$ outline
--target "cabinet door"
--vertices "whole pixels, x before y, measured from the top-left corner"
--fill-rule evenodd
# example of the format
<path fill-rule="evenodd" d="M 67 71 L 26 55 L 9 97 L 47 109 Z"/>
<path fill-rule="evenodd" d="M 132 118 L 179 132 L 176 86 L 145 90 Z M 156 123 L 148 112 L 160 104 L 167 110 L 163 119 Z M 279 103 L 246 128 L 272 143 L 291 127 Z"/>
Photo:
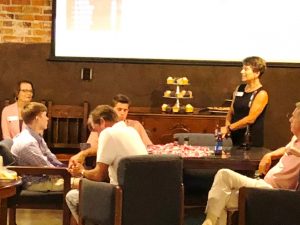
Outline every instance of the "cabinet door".
<path fill-rule="evenodd" d="M 162 117 L 154 116 L 156 117 L 147 116 L 146 118 L 145 116 L 143 120 L 145 128 L 150 131 L 152 137 L 151 141 L 155 144 L 163 144 L 168 143 L 173 141 L 173 134 L 178 133 L 191 132 L 189 128 L 185 125 L 182 122 L 180 118 L 174 119 L 176 118 L 166 117 Z"/>
<path fill-rule="evenodd" d="M 130 115 L 129 118 L 139 120 L 142 124 L 147 132 L 153 144 L 165 144 L 173 141 L 173 135 L 176 133 L 183 133 L 188 132 L 199 133 L 214 133 L 217 123 L 221 126 L 225 124 L 225 117 L 210 117 L 192 116 L 186 115 L 188 116 L 173 116 L 175 115 L 170 116 L 154 114 L 145 114 L 143 115 Z"/>
<path fill-rule="evenodd" d="M 225 124 L 225 118 L 221 117 L 184 117 L 182 120 L 182 124 L 187 127 L 191 131 L 189 132 L 198 133 L 214 133 L 215 129 L 217 125 L 222 126 Z"/>

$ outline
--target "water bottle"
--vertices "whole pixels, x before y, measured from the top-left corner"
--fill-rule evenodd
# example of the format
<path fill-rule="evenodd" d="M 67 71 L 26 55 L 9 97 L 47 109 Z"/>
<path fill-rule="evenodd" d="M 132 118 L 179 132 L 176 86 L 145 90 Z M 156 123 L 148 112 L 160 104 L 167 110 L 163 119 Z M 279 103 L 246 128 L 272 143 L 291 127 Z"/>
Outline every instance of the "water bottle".
<path fill-rule="evenodd" d="M 246 130 L 244 136 L 244 141 L 242 145 L 242 148 L 245 150 L 249 150 L 251 145 L 251 138 L 250 127 L 251 126 L 247 125 Z"/>
<path fill-rule="evenodd" d="M 175 146 L 179 145 L 179 139 L 180 138 L 176 137 L 174 139 L 174 144 Z"/>
<path fill-rule="evenodd" d="M 223 146 L 223 140 L 221 130 L 218 124 L 217 127 L 215 131 L 216 142 L 214 151 L 215 155 L 220 155 L 222 154 Z"/>
<path fill-rule="evenodd" d="M 189 145 L 189 137 L 184 137 L 184 143 L 182 144 L 186 145 Z"/>

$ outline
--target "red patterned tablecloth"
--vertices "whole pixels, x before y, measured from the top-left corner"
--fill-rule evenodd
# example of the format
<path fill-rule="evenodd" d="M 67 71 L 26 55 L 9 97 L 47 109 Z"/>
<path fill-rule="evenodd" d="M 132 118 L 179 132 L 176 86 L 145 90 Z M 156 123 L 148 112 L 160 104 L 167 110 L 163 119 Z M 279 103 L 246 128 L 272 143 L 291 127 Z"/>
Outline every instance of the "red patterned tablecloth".
<path fill-rule="evenodd" d="M 179 145 L 175 143 L 167 143 L 169 144 L 161 145 L 152 145 L 147 147 L 148 153 L 151 154 L 172 154 L 179 155 L 182 157 L 196 157 L 196 158 L 208 156 L 212 154 L 211 150 L 206 146 L 197 146 L 183 145 Z"/>

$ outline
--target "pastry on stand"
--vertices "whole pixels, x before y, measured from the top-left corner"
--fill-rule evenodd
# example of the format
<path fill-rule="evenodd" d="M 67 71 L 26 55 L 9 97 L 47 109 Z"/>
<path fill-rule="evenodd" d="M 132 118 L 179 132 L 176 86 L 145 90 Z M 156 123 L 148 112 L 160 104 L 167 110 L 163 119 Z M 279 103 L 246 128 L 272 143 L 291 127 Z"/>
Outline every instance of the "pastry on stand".
<path fill-rule="evenodd" d="M 164 93 L 163 97 L 166 98 L 176 99 L 176 103 L 172 106 L 171 106 L 167 104 L 163 104 L 161 108 L 162 108 L 162 112 L 184 113 L 193 112 L 193 108 L 194 107 L 189 104 L 187 106 L 179 104 L 181 100 L 189 99 L 193 98 L 193 95 L 191 90 L 184 90 L 183 87 L 190 85 L 187 77 L 173 77 L 169 76 L 167 79 L 166 83 L 171 86 L 177 87 L 172 90 L 166 90 Z M 182 88 L 183 90 L 180 89 Z"/>
<path fill-rule="evenodd" d="M 194 108 L 191 104 L 187 104 L 185 107 L 185 112 L 188 113 L 193 113 L 194 112 Z"/>

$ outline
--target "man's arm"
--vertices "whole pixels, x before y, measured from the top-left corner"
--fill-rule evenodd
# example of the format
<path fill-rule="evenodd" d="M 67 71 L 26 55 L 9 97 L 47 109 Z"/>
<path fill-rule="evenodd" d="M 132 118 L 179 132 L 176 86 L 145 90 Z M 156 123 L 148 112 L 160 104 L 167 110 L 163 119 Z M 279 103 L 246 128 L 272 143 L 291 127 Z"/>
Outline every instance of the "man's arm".
<path fill-rule="evenodd" d="M 278 149 L 269 153 L 265 154 L 261 160 L 259 166 L 259 173 L 265 175 L 269 170 L 271 166 L 272 162 L 272 160 L 275 160 L 281 158 L 283 156 L 287 149 L 284 147 L 282 147 Z"/>
<path fill-rule="evenodd" d="M 81 151 L 75 155 L 71 157 L 69 161 L 68 167 L 69 169 L 74 161 L 75 161 L 81 164 L 83 164 L 85 160 L 86 157 L 91 156 L 96 156 L 97 152 L 97 148 L 95 147 L 91 147 L 89 148 Z"/>
<path fill-rule="evenodd" d="M 99 134 L 96 132 L 91 132 L 88 138 L 87 143 L 89 143 L 91 147 L 87 149 L 81 151 L 75 155 L 71 157 L 68 164 L 68 168 L 71 168 L 73 163 L 73 162 L 77 162 L 83 164 L 85 160 L 86 157 L 91 156 L 96 156 L 97 152 L 98 142 Z"/>
<path fill-rule="evenodd" d="M 89 170 L 85 170 L 82 164 L 76 163 L 75 164 L 69 171 L 73 177 L 74 176 L 77 177 L 81 175 L 86 178 L 90 180 L 99 181 L 99 182 L 107 180 L 108 174 L 108 165 L 100 162 L 97 162 L 97 163 L 94 169 Z"/>
<path fill-rule="evenodd" d="M 5 107 L 2 112 L 1 119 L 1 123 L 2 135 L 3 139 L 11 139 L 8 128 L 7 119 L 7 115 Z"/>
<path fill-rule="evenodd" d="M 138 121 L 136 121 L 137 125 L 135 126 L 137 126 L 137 130 L 142 140 L 145 145 L 145 146 L 152 145 L 153 145 L 153 144 L 148 135 L 145 129 L 142 124 Z"/>
<path fill-rule="evenodd" d="M 94 169 L 85 171 L 83 172 L 83 176 L 88 179 L 101 182 L 107 180 L 108 174 L 108 165 L 100 162 L 97 162 L 96 167 Z"/>
<path fill-rule="evenodd" d="M 20 155 L 17 156 L 20 160 L 22 164 L 22 165 L 33 166 L 40 166 L 38 167 L 44 166 L 55 167 L 46 159 L 48 158 L 41 154 L 41 151 L 38 145 L 39 144 L 32 143 L 23 147 L 25 148 L 20 151 Z"/>

